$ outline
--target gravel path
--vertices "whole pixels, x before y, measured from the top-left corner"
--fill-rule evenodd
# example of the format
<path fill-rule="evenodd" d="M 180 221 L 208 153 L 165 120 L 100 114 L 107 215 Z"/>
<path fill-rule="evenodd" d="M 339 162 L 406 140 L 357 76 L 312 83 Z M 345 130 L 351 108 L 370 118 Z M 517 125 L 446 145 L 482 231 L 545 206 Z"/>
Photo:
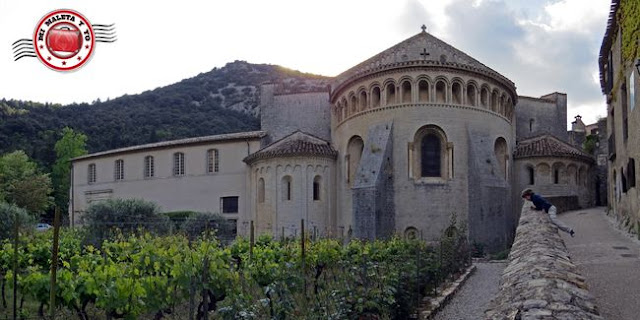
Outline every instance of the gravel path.
<path fill-rule="evenodd" d="M 593 208 L 589 209 L 567 212 L 559 215 L 560 219 L 575 229 L 576 233 L 575 238 L 571 238 L 566 233 L 561 233 L 573 262 L 580 268 L 591 293 L 596 299 L 596 303 L 602 316 L 608 320 L 633 320 L 640 319 L 640 267 L 640 242 L 626 234 L 614 228 L 609 218 L 604 214 L 604 208 Z"/>
<path fill-rule="evenodd" d="M 490 300 L 497 292 L 501 276 L 503 271 L 507 263 L 476 263 L 476 271 L 464 284 L 454 296 L 450 302 L 435 316 L 434 320 L 476 320 L 482 318 Z"/>

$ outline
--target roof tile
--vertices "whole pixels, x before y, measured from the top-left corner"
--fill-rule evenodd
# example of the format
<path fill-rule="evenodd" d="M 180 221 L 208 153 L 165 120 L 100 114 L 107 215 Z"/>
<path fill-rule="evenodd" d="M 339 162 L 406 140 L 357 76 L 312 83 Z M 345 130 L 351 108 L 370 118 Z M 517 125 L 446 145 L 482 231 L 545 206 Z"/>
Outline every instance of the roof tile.
<path fill-rule="evenodd" d="M 540 157 L 544 157 L 548 156 L 553 157 L 562 157 L 577 158 L 589 162 L 594 162 L 593 157 L 579 149 L 568 144 L 550 135 L 547 134 L 530 138 L 518 142 L 518 144 L 514 153 L 514 158 Z"/>

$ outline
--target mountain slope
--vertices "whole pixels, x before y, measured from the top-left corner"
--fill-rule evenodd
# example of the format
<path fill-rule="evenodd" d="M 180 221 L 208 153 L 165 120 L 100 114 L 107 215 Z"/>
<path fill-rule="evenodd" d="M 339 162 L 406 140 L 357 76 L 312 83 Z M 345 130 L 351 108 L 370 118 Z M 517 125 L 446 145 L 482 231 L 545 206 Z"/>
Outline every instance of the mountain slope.
<path fill-rule="evenodd" d="M 56 160 L 53 147 L 62 127 L 68 126 L 87 135 L 89 153 L 128 146 L 173 139 L 259 129 L 259 85 L 266 82 L 281 83 L 284 92 L 316 91 L 326 87 L 330 78 L 294 71 L 274 65 L 252 64 L 242 61 L 235 61 L 224 66 L 168 86 L 162 87 L 135 95 L 126 95 L 109 101 L 66 105 L 66 106 L 0 99 L 0 154 L 21 149 L 43 166 L 48 168 Z"/>

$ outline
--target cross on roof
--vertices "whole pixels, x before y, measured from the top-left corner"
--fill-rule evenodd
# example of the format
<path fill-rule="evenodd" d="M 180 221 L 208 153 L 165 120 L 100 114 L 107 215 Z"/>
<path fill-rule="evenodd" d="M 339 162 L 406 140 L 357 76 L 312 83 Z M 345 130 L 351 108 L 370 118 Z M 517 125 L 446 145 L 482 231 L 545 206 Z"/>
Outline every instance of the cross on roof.
<path fill-rule="evenodd" d="M 427 27 L 425 27 L 427 26 L 423 24 L 421 27 L 422 31 L 422 32 L 426 32 Z"/>
<path fill-rule="evenodd" d="M 420 53 L 420 55 L 423 56 L 424 61 L 425 60 L 427 59 L 427 55 L 428 56 L 431 54 L 427 52 L 426 48 L 423 48 L 423 52 Z"/>

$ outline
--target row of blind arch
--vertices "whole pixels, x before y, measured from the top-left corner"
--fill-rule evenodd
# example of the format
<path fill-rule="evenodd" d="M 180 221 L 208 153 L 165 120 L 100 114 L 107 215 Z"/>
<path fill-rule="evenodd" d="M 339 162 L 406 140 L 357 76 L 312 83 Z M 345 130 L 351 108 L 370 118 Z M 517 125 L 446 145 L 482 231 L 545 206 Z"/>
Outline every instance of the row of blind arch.
<path fill-rule="evenodd" d="M 282 189 L 281 200 L 284 201 L 291 201 L 293 198 L 293 178 L 289 175 L 285 175 L 281 180 L 281 191 Z M 320 175 L 316 175 L 313 180 L 312 187 L 312 199 L 315 201 L 321 201 L 321 183 L 322 179 Z M 258 203 L 265 203 L 265 182 L 263 177 L 258 179 L 257 193 Z"/>
<path fill-rule="evenodd" d="M 215 173 L 219 172 L 219 151 L 216 149 L 208 149 L 206 155 L 206 173 Z M 172 172 L 173 176 L 181 176 L 185 175 L 185 156 L 183 152 L 175 152 L 173 156 Z M 145 179 L 147 179 L 155 177 L 155 158 L 149 155 L 144 157 L 143 170 L 144 170 L 143 175 Z M 125 168 L 123 159 L 118 159 L 114 161 L 114 181 L 121 181 L 125 179 Z M 92 184 L 97 182 L 97 172 L 95 163 L 88 164 L 88 183 Z"/>
<path fill-rule="evenodd" d="M 449 157 L 453 157 L 448 146 L 450 142 L 444 130 L 438 126 L 433 124 L 429 124 L 422 127 L 416 131 L 409 154 L 408 162 L 413 164 L 409 166 L 416 169 L 410 169 L 410 177 L 418 179 L 423 178 L 442 178 L 453 177 L 453 166 L 449 167 L 450 160 Z M 345 169 L 344 171 L 347 185 L 351 185 L 354 181 L 355 173 L 359 164 L 364 147 L 364 141 L 360 135 L 354 135 L 349 140 L 347 144 L 347 149 L 345 157 Z M 493 146 L 496 159 L 499 170 L 498 174 L 505 179 L 509 177 L 508 173 L 509 169 L 509 149 L 505 138 L 501 137 L 497 137 Z"/>
<path fill-rule="evenodd" d="M 541 184 L 540 179 L 543 183 L 556 184 L 574 185 L 583 186 L 587 186 L 588 182 L 588 167 L 571 164 L 567 165 L 561 162 L 556 162 L 551 165 L 545 162 L 541 162 L 534 166 L 530 164 L 526 166 L 528 178 L 528 184 L 531 185 Z"/>
<path fill-rule="evenodd" d="M 435 78 L 435 82 L 425 77 L 420 77 L 415 80 L 405 78 L 400 80 L 398 86 L 395 80 L 388 80 L 382 85 L 374 83 L 367 88 L 362 87 L 355 91 L 351 91 L 340 98 L 333 108 L 334 115 L 339 122 L 358 112 L 390 105 L 414 103 L 434 103 L 475 106 L 490 110 L 510 119 L 513 114 L 513 104 L 511 97 L 495 88 L 491 90 L 487 84 L 478 85 L 475 80 L 470 80 L 465 84 L 461 78 L 455 78 L 451 81 L 444 77 Z"/>

